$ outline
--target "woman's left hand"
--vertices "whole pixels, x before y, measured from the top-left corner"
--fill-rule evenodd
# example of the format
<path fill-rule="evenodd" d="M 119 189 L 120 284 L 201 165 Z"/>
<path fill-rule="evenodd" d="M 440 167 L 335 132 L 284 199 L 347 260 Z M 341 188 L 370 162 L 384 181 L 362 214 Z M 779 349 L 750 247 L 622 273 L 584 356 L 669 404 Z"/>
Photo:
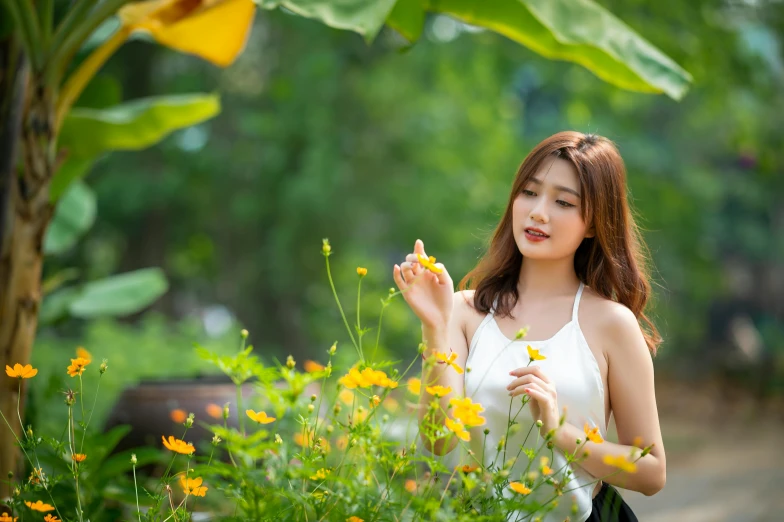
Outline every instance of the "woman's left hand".
<path fill-rule="evenodd" d="M 529 395 L 530 399 L 529 405 L 534 420 L 541 420 L 543 424 L 540 429 L 540 433 L 543 437 L 551 430 L 558 428 L 560 417 L 560 413 L 557 400 L 556 386 L 538 366 L 526 366 L 514 370 L 510 372 L 514 379 L 507 387 L 510 396 L 517 396 L 523 394 Z"/>

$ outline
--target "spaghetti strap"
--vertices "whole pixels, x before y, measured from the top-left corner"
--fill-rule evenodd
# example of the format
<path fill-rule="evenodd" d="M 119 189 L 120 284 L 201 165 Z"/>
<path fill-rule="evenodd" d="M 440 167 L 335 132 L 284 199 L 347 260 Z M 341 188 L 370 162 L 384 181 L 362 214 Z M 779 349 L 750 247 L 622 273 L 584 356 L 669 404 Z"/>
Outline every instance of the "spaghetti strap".
<path fill-rule="evenodd" d="M 572 316 L 572 321 L 576 324 L 578 324 L 577 318 L 578 314 L 579 305 L 581 297 L 585 284 L 581 282 L 580 283 L 574 302 Z"/>

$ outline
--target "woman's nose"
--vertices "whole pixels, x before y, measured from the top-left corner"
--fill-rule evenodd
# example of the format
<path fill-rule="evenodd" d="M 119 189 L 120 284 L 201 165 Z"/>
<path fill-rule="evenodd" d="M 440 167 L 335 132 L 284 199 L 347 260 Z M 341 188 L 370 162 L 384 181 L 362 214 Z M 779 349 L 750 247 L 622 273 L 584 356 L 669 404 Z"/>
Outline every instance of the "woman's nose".
<path fill-rule="evenodd" d="M 529 217 L 534 220 L 541 223 L 546 223 L 548 220 L 546 209 L 546 203 L 544 198 L 537 198 L 535 204 L 532 208 Z"/>

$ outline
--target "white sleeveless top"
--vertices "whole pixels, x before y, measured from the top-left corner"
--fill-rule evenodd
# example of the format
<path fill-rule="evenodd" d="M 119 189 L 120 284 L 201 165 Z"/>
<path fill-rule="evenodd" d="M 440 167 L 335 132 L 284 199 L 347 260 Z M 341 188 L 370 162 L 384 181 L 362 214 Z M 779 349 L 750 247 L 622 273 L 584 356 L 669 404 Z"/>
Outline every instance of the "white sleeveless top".
<path fill-rule="evenodd" d="M 472 428 L 469 446 L 478 460 L 482 458 L 484 445 L 484 465 L 503 466 L 503 449 L 496 459 L 496 447 L 502 437 L 506 435 L 510 400 L 506 387 L 515 377 L 508 374 L 511 370 L 526 366 L 530 362 L 526 346 L 538 349 L 546 359 L 533 362 L 555 383 L 559 409 L 567 408 L 566 421 L 582 429 L 586 422 L 592 427 L 598 426 L 603 439 L 606 434 L 604 398 L 604 390 L 599 367 L 578 324 L 578 307 L 585 284 L 581 283 L 575 298 L 571 321 L 565 325 L 550 339 L 542 341 L 510 340 L 503 334 L 494 318 L 494 309 L 483 319 L 471 341 L 466 366 L 472 370 L 465 373 L 465 395 L 483 406 L 486 425 Z M 581 487 L 597 479 L 577 464 L 571 464 L 572 478 L 564 488 L 565 493 L 558 500 L 558 508 L 541 517 L 544 522 L 561 522 L 568 516 L 572 522 L 583 522 L 589 517 L 592 509 L 592 495 L 595 485 Z M 516 456 L 533 422 L 530 409 L 526 406 L 516 418 L 520 429 L 507 440 L 506 460 Z M 551 455 L 534 425 L 525 446 L 534 450 L 541 448 L 530 470 L 539 470 L 540 457 Z M 528 463 L 528 457 L 521 452 L 510 472 L 509 481 L 520 481 Z M 554 478 L 560 478 L 568 467 L 559 472 L 566 462 L 563 452 L 554 447 L 550 467 L 555 471 Z M 528 496 L 543 503 L 554 495 L 553 486 L 544 483 Z M 520 409 L 522 396 L 516 396 L 512 408 L 512 416 Z M 507 488 L 503 495 L 511 497 L 518 494 Z M 578 506 L 576 514 L 571 511 L 574 503 Z M 508 516 L 514 520 L 519 514 L 512 513 Z M 485 442 L 484 429 L 490 429 Z"/>

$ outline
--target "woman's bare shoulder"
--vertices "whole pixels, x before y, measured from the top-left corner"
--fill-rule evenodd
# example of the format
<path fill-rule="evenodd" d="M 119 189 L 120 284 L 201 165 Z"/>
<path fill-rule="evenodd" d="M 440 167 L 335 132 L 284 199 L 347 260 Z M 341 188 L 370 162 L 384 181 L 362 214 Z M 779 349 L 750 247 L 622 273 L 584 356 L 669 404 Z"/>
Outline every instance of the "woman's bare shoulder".
<path fill-rule="evenodd" d="M 636 341 L 634 345 L 644 338 L 637 318 L 628 307 L 618 302 L 600 295 L 586 286 L 584 293 L 584 305 L 580 305 L 579 320 L 582 328 L 593 331 L 594 337 L 607 341 L 602 343 L 607 349 L 614 346 L 625 345 L 630 341 Z"/>

